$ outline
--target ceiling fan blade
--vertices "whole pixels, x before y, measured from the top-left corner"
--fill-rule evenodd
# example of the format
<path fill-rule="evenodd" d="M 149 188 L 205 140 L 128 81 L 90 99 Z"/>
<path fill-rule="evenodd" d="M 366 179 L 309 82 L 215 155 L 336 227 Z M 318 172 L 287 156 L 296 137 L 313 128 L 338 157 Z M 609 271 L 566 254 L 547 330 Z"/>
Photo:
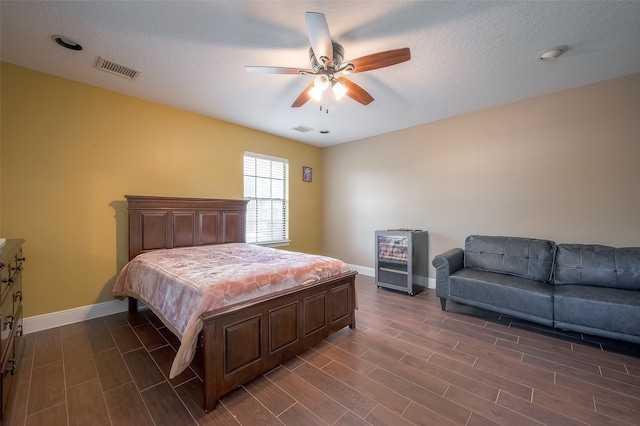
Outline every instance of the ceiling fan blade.
<path fill-rule="evenodd" d="M 369 93 L 359 86 L 351 81 L 343 77 L 339 77 L 338 81 L 346 86 L 348 90 L 345 94 L 354 100 L 364 105 L 367 105 L 374 101 L 374 99 Z"/>
<path fill-rule="evenodd" d="M 312 49 L 315 56 L 319 63 L 321 63 L 321 57 L 327 57 L 327 65 L 333 65 L 333 55 L 332 41 L 325 15 L 321 13 L 311 12 L 306 12 L 305 16 L 307 31 Z"/>
<path fill-rule="evenodd" d="M 291 106 L 293 108 L 300 107 L 306 103 L 311 97 L 311 96 L 308 92 L 314 87 L 314 83 L 309 84 L 304 90 L 298 97 Z"/>
<path fill-rule="evenodd" d="M 281 67 L 259 66 L 245 66 L 245 71 L 250 73 L 273 74 L 309 74 L 314 72 L 309 69 L 291 68 Z"/>
<path fill-rule="evenodd" d="M 350 73 L 355 73 L 367 71 L 385 67 L 393 65 L 407 61 L 411 59 L 410 50 L 409 48 L 401 48 L 377 53 L 365 56 L 353 60 L 347 61 L 355 67 Z"/>

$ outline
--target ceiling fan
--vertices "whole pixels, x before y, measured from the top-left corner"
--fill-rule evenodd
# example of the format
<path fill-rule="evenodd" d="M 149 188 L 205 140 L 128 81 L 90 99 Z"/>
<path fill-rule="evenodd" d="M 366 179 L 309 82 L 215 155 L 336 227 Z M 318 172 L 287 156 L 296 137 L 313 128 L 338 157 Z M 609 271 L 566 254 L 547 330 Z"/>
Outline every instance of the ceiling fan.
<path fill-rule="evenodd" d="M 344 77 L 337 75 L 368 71 L 389 66 L 408 61 L 411 57 L 409 48 L 404 48 L 386 51 L 365 56 L 343 63 L 344 51 L 342 46 L 331 39 L 327 22 L 324 14 L 315 12 L 306 12 L 305 16 L 307 31 L 311 46 L 309 53 L 311 69 L 262 66 L 245 66 L 247 72 L 270 74 L 284 74 L 315 75 L 315 79 L 298 97 L 293 103 L 291 107 L 299 107 L 303 105 L 311 98 L 318 100 L 327 89 L 331 88 L 338 99 L 345 94 L 354 100 L 364 105 L 371 103 L 375 99 L 361 87 Z"/>

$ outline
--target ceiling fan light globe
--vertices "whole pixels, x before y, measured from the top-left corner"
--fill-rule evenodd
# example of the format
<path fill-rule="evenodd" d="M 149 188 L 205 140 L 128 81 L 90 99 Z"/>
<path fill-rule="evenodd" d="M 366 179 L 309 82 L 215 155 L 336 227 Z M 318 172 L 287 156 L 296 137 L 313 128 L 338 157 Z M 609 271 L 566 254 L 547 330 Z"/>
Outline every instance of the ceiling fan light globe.
<path fill-rule="evenodd" d="M 314 82 L 314 86 L 317 87 L 322 91 L 323 91 L 329 88 L 330 84 L 330 80 L 328 76 L 324 74 L 320 74 L 315 77 Z"/>
<path fill-rule="evenodd" d="M 343 84 L 337 81 L 333 84 L 333 85 L 332 89 L 337 100 L 338 99 L 339 100 L 348 90 L 348 88 Z"/>
<path fill-rule="evenodd" d="M 308 94 L 315 100 L 319 102 L 321 101 L 321 98 L 324 91 L 325 90 L 316 85 L 314 85 L 314 87 L 308 91 Z"/>

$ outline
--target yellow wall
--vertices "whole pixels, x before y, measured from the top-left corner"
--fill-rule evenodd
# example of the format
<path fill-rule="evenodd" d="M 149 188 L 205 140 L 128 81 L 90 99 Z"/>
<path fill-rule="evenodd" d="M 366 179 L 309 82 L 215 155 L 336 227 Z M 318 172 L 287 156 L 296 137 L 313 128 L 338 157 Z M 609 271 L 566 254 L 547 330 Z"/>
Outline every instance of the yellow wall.
<path fill-rule="evenodd" d="M 322 161 L 319 148 L 224 122 L 145 101 L 2 62 L 1 75 L 2 100 L 0 197 L 2 238 L 26 238 L 25 253 L 27 260 L 24 276 L 25 317 L 54 312 L 111 300 L 110 292 L 117 273 L 127 260 L 127 222 L 125 194 L 228 198 L 243 198 L 242 158 L 244 150 L 290 159 L 290 250 L 319 253 L 321 249 Z M 301 177 L 302 165 L 314 167 L 313 183 L 303 183 Z"/>
<path fill-rule="evenodd" d="M 447 119 L 324 149 L 324 253 L 352 264 L 368 267 L 374 267 L 374 230 L 391 228 L 419 228 L 429 231 L 430 257 L 455 247 L 463 247 L 466 236 L 473 234 L 518 236 L 550 239 L 560 243 L 595 243 L 616 246 L 640 246 L 640 73 Z M 430 266 L 430 277 L 436 276 Z"/>

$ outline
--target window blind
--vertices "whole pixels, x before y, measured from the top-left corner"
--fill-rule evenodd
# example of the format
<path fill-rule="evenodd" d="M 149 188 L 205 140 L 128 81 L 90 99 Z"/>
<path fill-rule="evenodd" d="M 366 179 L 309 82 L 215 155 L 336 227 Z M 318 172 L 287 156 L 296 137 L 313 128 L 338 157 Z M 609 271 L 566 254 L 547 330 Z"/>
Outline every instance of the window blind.
<path fill-rule="evenodd" d="M 288 188 L 288 160 L 249 152 L 244 152 L 244 197 L 248 200 L 246 220 L 246 242 L 269 245 L 287 242 Z"/>

